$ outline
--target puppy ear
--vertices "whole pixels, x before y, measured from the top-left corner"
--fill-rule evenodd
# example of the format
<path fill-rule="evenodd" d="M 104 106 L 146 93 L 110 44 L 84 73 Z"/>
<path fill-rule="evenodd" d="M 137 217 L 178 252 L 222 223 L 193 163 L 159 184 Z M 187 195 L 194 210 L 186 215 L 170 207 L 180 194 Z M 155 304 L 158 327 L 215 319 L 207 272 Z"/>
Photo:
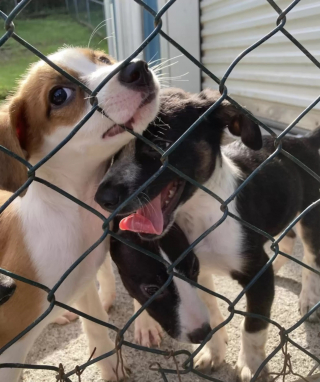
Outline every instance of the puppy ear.
<path fill-rule="evenodd" d="M 238 113 L 231 118 L 231 122 L 227 126 L 231 134 L 241 137 L 242 142 L 248 147 L 253 150 L 258 150 L 262 148 L 262 137 L 261 132 L 259 126 L 244 114 Z"/>
<path fill-rule="evenodd" d="M 10 119 L 11 125 L 15 132 L 18 138 L 19 143 L 22 150 L 27 151 L 28 126 L 25 101 L 19 98 L 13 98 L 10 103 L 9 109 Z"/>
<path fill-rule="evenodd" d="M 15 192 L 18 188 L 22 186 L 27 179 L 27 169 L 22 163 L 8 155 L 2 151 L 0 151 L 0 188 L 11 192 Z M 16 133 L 13 129 L 11 125 L 9 113 L 9 109 L 5 107 L 0 111 L 0 145 L 8 149 L 23 158 L 26 157 L 25 156 L 22 150 Z"/>
<path fill-rule="evenodd" d="M 228 100 L 224 100 L 218 108 L 210 114 L 208 118 L 209 120 L 217 118 L 220 120 L 220 125 L 223 129 L 227 126 L 231 134 L 235 136 L 241 137 L 242 142 L 248 147 L 254 150 L 258 150 L 262 148 L 262 135 L 259 126 L 239 110 L 232 105 Z M 219 92 L 209 89 L 204 89 L 197 97 L 198 102 L 200 102 L 200 105 L 206 109 L 216 102 L 221 96 Z M 203 111 L 200 107 L 199 109 L 203 114 Z"/>

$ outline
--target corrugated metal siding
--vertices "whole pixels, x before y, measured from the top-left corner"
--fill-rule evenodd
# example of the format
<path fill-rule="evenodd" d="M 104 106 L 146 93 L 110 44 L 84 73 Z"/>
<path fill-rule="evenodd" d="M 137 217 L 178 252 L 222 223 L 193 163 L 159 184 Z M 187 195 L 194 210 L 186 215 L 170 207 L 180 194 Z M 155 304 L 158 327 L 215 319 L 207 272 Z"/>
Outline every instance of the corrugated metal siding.
<path fill-rule="evenodd" d="M 293 44 L 279 31 L 272 38 L 250 53 L 238 64 L 231 74 L 226 84 L 231 95 L 255 114 L 287 125 L 320 95 L 320 70 Z M 266 0 L 200 0 L 201 13 L 202 61 L 208 69 L 221 78 L 230 64 L 242 51 L 262 37 L 276 26 L 277 14 Z M 285 28 L 311 52 L 318 61 L 320 61 L 320 2 L 316 0 L 303 0 L 288 14 Z M 313 129 L 320 124 L 320 104 L 302 120 L 298 126 L 309 129 Z M 203 87 L 218 87 L 209 77 L 203 76 Z M 278 0 L 277 3 L 282 10 L 292 2 L 288 0 Z"/>

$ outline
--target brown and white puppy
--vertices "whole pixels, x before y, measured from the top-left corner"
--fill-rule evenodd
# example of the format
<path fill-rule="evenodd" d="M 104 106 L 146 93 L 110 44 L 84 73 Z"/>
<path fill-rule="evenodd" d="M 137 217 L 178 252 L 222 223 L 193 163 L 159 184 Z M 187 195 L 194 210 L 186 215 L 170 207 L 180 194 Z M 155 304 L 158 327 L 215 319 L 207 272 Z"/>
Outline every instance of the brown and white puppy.
<path fill-rule="evenodd" d="M 155 117 L 158 111 L 158 81 L 145 62 L 136 60 L 121 70 L 102 88 L 97 97 L 100 105 L 107 117 L 96 111 L 70 141 L 36 171 L 36 176 L 52 183 L 94 208 L 99 208 L 93 199 L 98 184 L 104 174 L 107 160 L 124 145 L 129 142 L 132 136 L 117 124 L 123 124 L 140 134 Z M 55 191 L 34 180 L 24 196 L 16 198 L 0 215 L 0 267 L 43 284 L 52 288 L 67 269 L 93 244 L 103 235 L 102 220 Z M 30 68 L 15 94 L 3 108 L 9 119 L 4 124 L 9 124 L 18 138 L 20 149 L 24 150 L 30 163 L 34 165 L 52 150 L 71 132 L 73 128 L 91 109 L 90 99 L 83 90 L 43 62 L 38 62 Z M 60 316 L 63 310 L 55 306 L 52 312 L 25 336 L 8 348 L 6 344 L 16 336 L 48 308 L 47 294 L 30 285 L 17 281 L 15 293 L 0 308 L 0 363 L 23 363 L 31 346 L 46 324 Z M 108 317 L 100 302 L 95 283 L 95 276 L 106 255 L 110 243 L 105 239 L 89 256 L 76 267 L 55 293 L 56 300 L 68 304 L 76 303 L 78 309 L 103 321 L 107 321 Z M 77 48 L 65 48 L 48 57 L 53 61 L 92 90 L 119 65 L 103 52 Z M 83 320 L 91 352 L 96 347 L 96 357 L 115 349 L 106 329 L 88 320 Z M 103 379 L 116 381 L 116 355 L 99 361 Z M 20 369 L 0 368 L 0 381 L 16 382 L 19 378 Z M 0 206 L 13 194 L 8 191 L 0 191 Z M 124 376 L 119 367 L 119 378 Z"/>

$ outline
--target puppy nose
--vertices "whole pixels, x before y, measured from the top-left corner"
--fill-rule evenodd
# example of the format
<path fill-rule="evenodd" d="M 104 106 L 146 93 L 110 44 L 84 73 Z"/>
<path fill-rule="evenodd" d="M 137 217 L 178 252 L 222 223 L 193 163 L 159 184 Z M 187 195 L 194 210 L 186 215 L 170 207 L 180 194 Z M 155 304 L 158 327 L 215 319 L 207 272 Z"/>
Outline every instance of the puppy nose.
<path fill-rule="evenodd" d="M 188 334 L 188 336 L 190 340 L 191 343 L 198 344 L 202 342 L 211 331 L 211 328 L 209 324 L 203 324 L 201 328 L 199 328 Z"/>
<path fill-rule="evenodd" d="M 105 189 L 102 187 L 97 190 L 97 192 L 95 196 L 95 201 L 103 208 L 109 211 L 114 209 L 119 205 L 120 201 L 120 194 L 116 188 L 111 188 Z"/>
<path fill-rule="evenodd" d="M 145 61 L 141 60 L 130 63 L 120 71 L 119 76 L 119 81 L 124 85 L 128 87 L 134 88 L 138 87 L 149 86 L 153 83 L 153 79 L 152 74 L 149 70 L 148 65 Z"/>

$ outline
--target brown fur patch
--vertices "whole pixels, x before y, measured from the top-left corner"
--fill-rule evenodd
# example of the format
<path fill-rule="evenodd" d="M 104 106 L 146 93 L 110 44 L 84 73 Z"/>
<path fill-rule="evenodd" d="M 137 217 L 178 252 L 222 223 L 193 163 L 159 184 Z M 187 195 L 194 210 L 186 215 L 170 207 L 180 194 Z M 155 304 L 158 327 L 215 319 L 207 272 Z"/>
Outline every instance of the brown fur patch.
<path fill-rule="evenodd" d="M 40 148 L 42 144 L 44 135 L 50 135 L 58 126 L 72 126 L 76 124 L 84 113 L 85 95 L 84 91 L 47 65 L 43 64 L 32 69 L 25 80 L 21 84 L 15 96 L 10 100 L 9 109 L 12 127 L 17 131 L 20 141 L 20 143 L 30 156 L 37 152 Z M 73 98 L 64 106 L 57 108 L 52 107 L 49 100 L 50 92 L 56 87 L 67 87 L 74 90 Z M 67 68 L 62 68 L 76 78 L 79 77 L 77 73 Z"/>
<path fill-rule="evenodd" d="M 1 151 L 0 152 L 0 189 L 15 192 L 18 188 L 22 186 L 27 179 L 27 170 L 25 166 L 17 160 L 13 158 Z M 17 137 L 10 125 L 8 109 L 4 108 L 0 110 L 0 144 L 23 158 L 24 158 L 24 155 L 19 144 Z"/>
<path fill-rule="evenodd" d="M 39 151 L 45 134 L 50 135 L 58 126 L 74 126 L 80 119 L 83 114 L 87 95 L 82 89 L 49 66 L 44 63 L 35 63 L 30 69 L 25 77 L 21 82 L 15 95 L 9 100 L 8 107 L 12 126 L 17 133 L 22 147 L 27 153 L 29 157 Z M 54 107 L 50 102 L 49 98 L 52 88 L 66 87 L 74 90 L 74 94 L 66 104 L 60 107 Z M 115 64 L 115 60 L 102 51 L 94 51 L 90 49 L 80 48 L 75 48 L 94 63 L 100 65 L 106 65 L 106 63 L 101 61 L 101 57 L 107 59 L 109 64 Z M 70 69 L 66 66 L 59 64 L 60 67 L 80 81 L 79 74 L 75 71 Z"/>
<path fill-rule="evenodd" d="M 117 61 L 112 57 L 101 50 L 96 50 L 94 51 L 90 49 L 84 48 L 79 50 L 82 52 L 80 53 L 82 53 L 89 59 L 96 64 L 106 65 L 106 62 L 103 62 L 103 58 L 109 61 L 109 64 L 115 64 Z"/>
<path fill-rule="evenodd" d="M 41 313 L 41 302 L 45 297 L 45 293 L 39 289 L 23 282 L 16 281 L 16 290 L 13 296 L 5 303 L 0 308 L 0 348 L 11 340 L 35 320 Z M 32 280 L 37 281 L 36 272 L 24 244 L 23 239 L 21 225 L 15 205 L 11 204 L 0 216 L 0 241 L 1 245 L 0 258 L 0 267 Z M 11 196 L 11 193 L 4 191 L 0 191 L 0 206 Z"/>

